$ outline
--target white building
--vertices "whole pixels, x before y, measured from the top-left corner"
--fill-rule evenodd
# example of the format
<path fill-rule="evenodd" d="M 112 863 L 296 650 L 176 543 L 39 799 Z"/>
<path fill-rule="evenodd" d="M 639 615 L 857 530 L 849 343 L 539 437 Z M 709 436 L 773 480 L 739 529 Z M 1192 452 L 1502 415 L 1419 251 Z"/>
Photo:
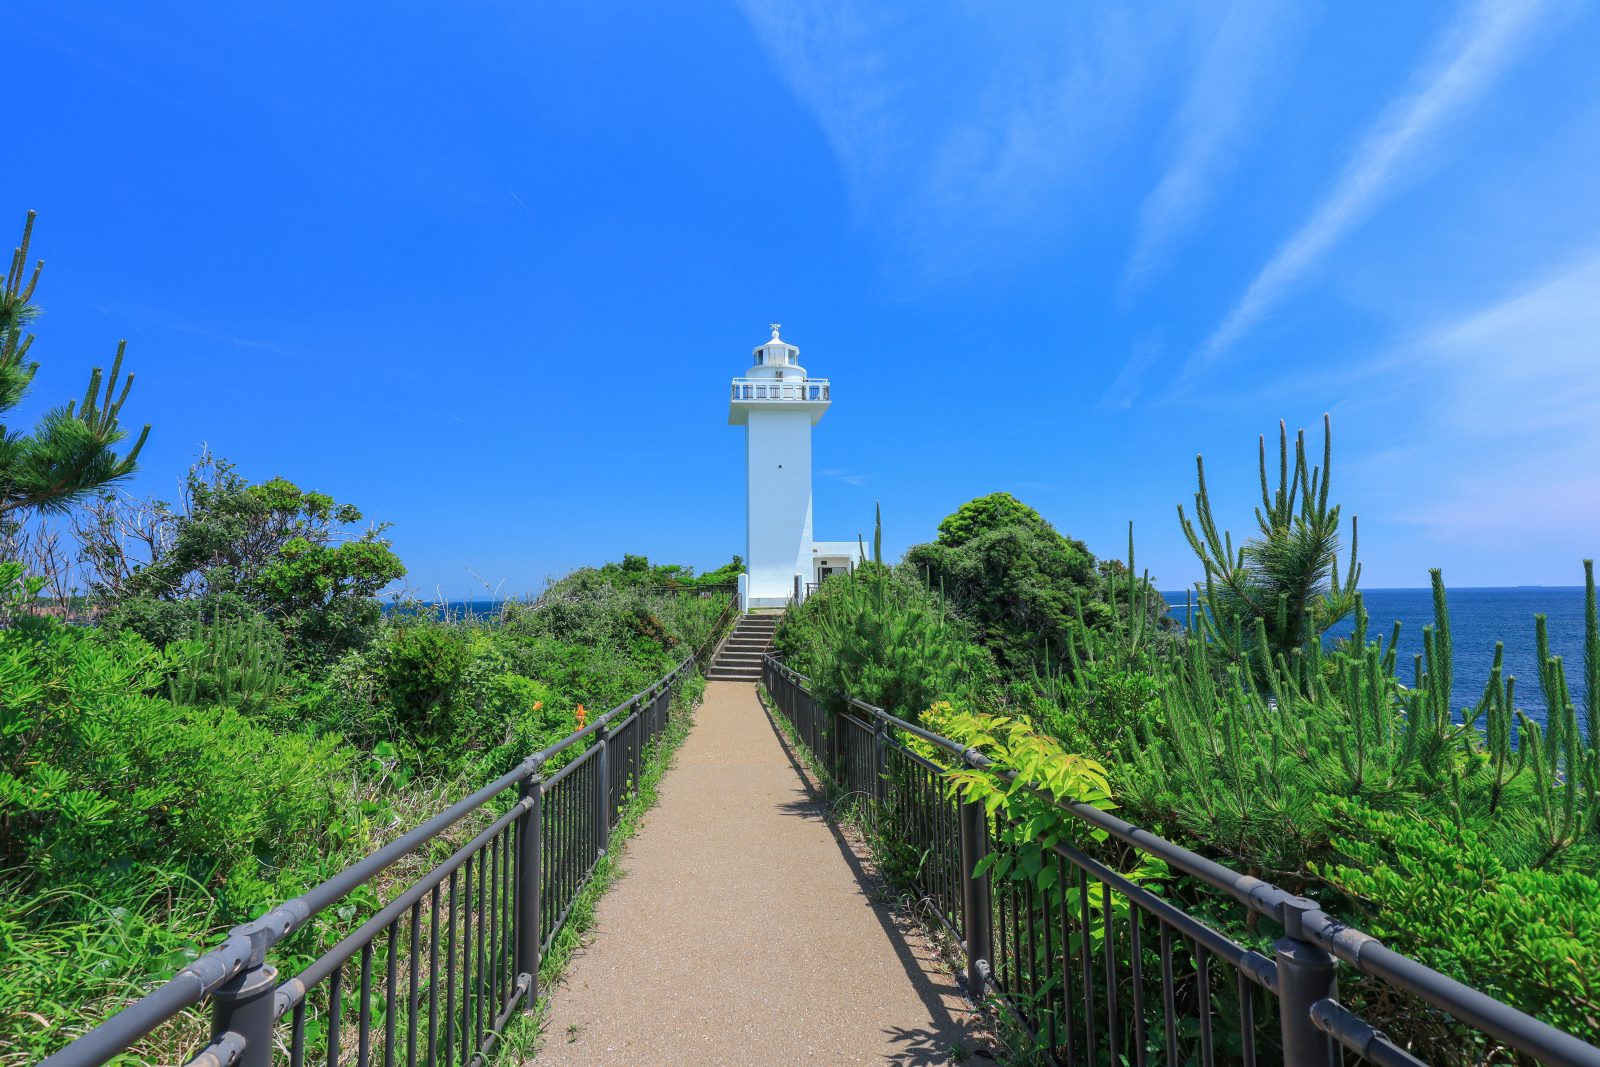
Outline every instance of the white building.
<path fill-rule="evenodd" d="M 744 377 L 732 379 L 728 424 L 746 427 L 747 491 L 746 608 L 781 606 L 807 595 L 811 586 L 833 572 L 851 568 L 859 555 L 857 542 L 815 542 L 813 536 L 811 432 L 830 405 L 830 382 L 826 379 L 810 378 L 798 361 L 799 349 L 779 338 L 779 324 L 773 324 L 771 340 L 753 350 L 754 364 Z"/>

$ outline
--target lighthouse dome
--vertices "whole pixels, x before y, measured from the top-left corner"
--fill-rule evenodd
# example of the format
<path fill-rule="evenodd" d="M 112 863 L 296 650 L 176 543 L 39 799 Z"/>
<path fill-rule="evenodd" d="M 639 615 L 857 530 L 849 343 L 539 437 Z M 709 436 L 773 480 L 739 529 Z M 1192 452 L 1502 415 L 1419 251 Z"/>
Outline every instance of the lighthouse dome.
<path fill-rule="evenodd" d="M 798 364 L 799 347 L 780 339 L 780 324 L 774 322 L 771 326 L 771 339 L 753 349 L 753 364 L 749 376 L 755 378 L 767 377 L 778 378 L 806 378 L 805 369 Z"/>

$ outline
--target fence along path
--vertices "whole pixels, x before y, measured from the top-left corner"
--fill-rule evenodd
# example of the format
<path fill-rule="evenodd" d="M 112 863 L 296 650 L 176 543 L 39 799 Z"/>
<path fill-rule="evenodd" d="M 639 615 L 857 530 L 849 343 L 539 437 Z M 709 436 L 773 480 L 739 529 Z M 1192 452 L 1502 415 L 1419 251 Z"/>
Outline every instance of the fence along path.
<path fill-rule="evenodd" d="M 969 990 L 991 997 L 1059 1063 L 1167 1064 L 1320 1067 L 1370 1063 L 1390 1067 L 1423 1067 L 1423 1062 L 1340 1002 L 1339 973 L 1360 972 L 1414 1014 L 1436 1009 L 1479 1048 L 1474 1062 L 1547 1064 L 1553 1067 L 1600 1067 L 1600 1049 L 1420 964 L 1326 914 L 1316 902 L 1213 862 L 1094 807 L 1056 801 L 979 753 L 858 700 L 832 715 L 813 697 L 808 680 L 768 655 L 763 678 L 777 708 L 827 772 L 851 794 L 871 797 L 881 831 L 924 857 L 913 880 L 930 912 L 963 942 Z M 936 752 L 946 766 L 976 768 L 1027 790 L 1083 826 L 1125 853 L 1119 865 L 1140 854 L 1163 861 L 1174 883 L 1157 895 L 1073 844 L 1056 842 L 1040 858 L 1039 879 L 1019 861 L 1004 878 L 982 861 L 993 852 L 1022 859 L 1011 840 L 1019 818 L 950 796 L 937 764 L 907 747 L 913 737 Z M 1237 943 L 1210 925 L 1230 901 L 1237 910 L 1282 931 L 1269 956 Z"/>
<path fill-rule="evenodd" d="M 853 855 L 824 818 L 823 807 L 788 755 L 748 683 L 713 681 L 673 769 L 660 786 L 660 801 L 626 849 L 622 879 L 598 904 L 593 939 L 551 994 L 551 1014 L 534 1067 L 598 1064 L 931 1064 L 952 1062 L 980 1043 L 969 1034 L 970 1009 L 948 967 L 934 958 L 925 941 L 875 904 Z"/>
<path fill-rule="evenodd" d="M 97 1067 L 129 1051 L 137 1061 L 217 1067 L 267 1067 L 274 1062 L 396 1067 L 446 1064 L 477 1067 L 490 1061 L 505 1024 L 537 1002 L 540 962 L 584 890 L 648 762 L 656 759 L 682 683 L 696 667 L 692 656 L 653 685 L 556 744 L 531 755 L 515 769 L 306 893 L 229 932 L 223 944 L 199 957 L 170 979 L 43 1061 L 41 1067 Z M 346 897 L 390 869 L 422 868 L 375 914 L 302 969 L 280 971 L 284 942 Z"/>

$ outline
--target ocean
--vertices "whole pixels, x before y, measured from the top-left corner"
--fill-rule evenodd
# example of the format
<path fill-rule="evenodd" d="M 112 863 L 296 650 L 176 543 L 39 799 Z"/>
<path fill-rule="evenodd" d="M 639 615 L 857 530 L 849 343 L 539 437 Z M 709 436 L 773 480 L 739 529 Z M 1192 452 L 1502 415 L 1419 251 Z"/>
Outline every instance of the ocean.
<path fill-rule="evenodd" d="M 1562 657 L 1580 718 L 1585 712 L 1583 677 L 1584 595 L 1583 587 L 1515 587 L 1507 588 L 1460 588 L 1447 591 L 1454 648 L 1453 708 L 1474 707 L 1487 681 L 1497 641 L 1504 641 L 1506 671 L 1517 678 L 1517 705 L 1534 720 L 1544 723 L 1545 711 L 1538 689 L 1533 616 L 1538 613 L 1547 615 L 1551 653 Z M 1431 589 L 1424 588 L 1366 589 L 1362 591 L 1369 618 L 1369 638 L 1388 640 L 1395 620 L 1401 622 L 1399 673 L 1403 682 L 1412 678 L 1412 657 L 1422 651 L 1421 628 L 1433 622 Z M 434 607 L 440 617 L 497 617 L 504 600 L 458 600 Z M 1173 618 L 1186 622 L 1185 592 L 1164 591 Z M 1350 635 L 1354 624 L 1348 621 L 1330 631 L 1328 641 Z"/>
<path fill-rule="evenodd" d="M 1532 719 L 1544 723 L 1545 711 L 1538 685 L 1534 614 L 1546 614 L 1551 654 L 1562 657 L 1569 686 L 1582 719 L 1586 709 L 1583 681 L 1584 593 L 1583 587 L 1450 588 L 1447 595 L 1454 653 L 1453 708 L 1473 707 L 1481 696 L 1493 662 L 1496 641 L 1505 643 L 1505 671 L 1517 678 L 1516 703 Z M 1386 643 L 1396 620 L 1402 624 L 1399 646 L 1399 675 L 1403 682 L 1412 679 L 1412 656 L 1422 653 L 1422 627 L 1433 623 L 1432 592 L 1426 588 L 1361 590 L 1369 618 L 1369 639 L 1381 636 Z M 1162 592 L 1175 619 L 1186 622 L 1185 592 Z M 1348 621 L 1328 632 L 1328 640 L 1349 636 L 1354 624 Z"/>

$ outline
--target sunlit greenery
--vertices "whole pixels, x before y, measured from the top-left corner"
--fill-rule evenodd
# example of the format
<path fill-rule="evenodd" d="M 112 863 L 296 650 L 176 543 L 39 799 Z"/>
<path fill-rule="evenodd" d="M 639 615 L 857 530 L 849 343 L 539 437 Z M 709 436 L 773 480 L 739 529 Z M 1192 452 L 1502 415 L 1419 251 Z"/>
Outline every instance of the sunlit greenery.
<path fill-rule="evenodd" d="M 379 576 L 400 571 L 386 543 L 371 535 L 345 539 L 341 528 L 358 514 L 280 480 L 253 487 L 230 473 L 191 507 L 176 544 L 211 545 L 164 567 L 134 568 L 123 598 L 98 602 L 99 625 L 73 625 L 37 611 L 38 584 L 15 563 L 0 563 L 0 589 L 11 624 L 0 629 L 0 937 L 7 955 L 0 988 L 0 1063 L 30 1062 L 58 1047 L 215 944 L 223 930 L 303 891 L 578 727 L 580 705 L 601 712 L 644 688 L 702 645 L 730 601 L 726 591 L 699 591 L 686 568 L 642 568 L 676 575 L 674 585 L 636 581 L 636 563 L 581 570 L 490 618 L 447 619 L 432 605 L 401 601 L 385 613 L 371 594 Z M 365 887 L 279 948 L 279 966 L 305 966 L 377 905 L 382 887 Z M 167 1028 L 134 1057 L 166 1060 L 202 1035 Z M 353 545 L 372 549 L 349 568 L 340 556 Z M 240 531 L 262 534 L 247 559 Z M 327 563 L 299 569 L 322 545 Z M 322 626 L 331 609 L 352 625 Z"/>
<path fill-rule="evenodd" d="M 1413 664 L 1395 655 L 1399 633 L 1372 634 L 1357 591 L 1358 566 L 1338 567 L 1340 509 L 1330 498 L 1330 444 L 1318 465 L 1307 465 L 1303 440 L 1280 434 L 1281 479 L 1273 486 L 1263 440 L 1258 535 L 1236 544 L 1213 517 L 1202 470 L 1195 517 L 1181 516 L 1205 574 L 1191 627 L 1177 627 L 1132 561 L 1101 562 L 1005 493 L 966 504 L 940 526 L 940 542 L 912 549 L 899 567 L 868 566 L 829 581 L 780 627 L 777 643 L 833 707 L 846 691 L 974 745 L 1004 766 L 1045 778 L 1101 768 L 1119 814 L 1232 866 L 1304 895 L 1425 963 L 1593 1041 L 1600 1040 L 1600 991 L 1593 979 L 1600 929 L 1593 921 L 1600 856 L 1600 762 L 1595 721 L 1579 714 L 1568 669 L 1548 651 L 1543 618 L 1533 620 L 1541 677 L 1518 687 L 1496 660 L 1474 707 L 1451 707 L 1454 674 L 1447 589 L 1434 572 L 1434 621 L 1422 634 L 1423 655 Z M 1430 1062 L 1505 1061 L 1480 1035 L 1376 983 L 1347 976 L 1343 999 Z M 1231 935 L 1270 954 L 1270 937 L 1194 884 L 1115 849 L 1108 852 L 1130 877 L 1223 925 Z M 1589 564 L 1586 660 L 1578 684 L 1590 708 L 1600 701 L 1600 630 Z M 1053 875 L 1037 836 L 1012 844 L 1016 865 L 1048 895 Z M 1322 639 L 1334 620 L 1354 615 L 1354 636 L 1336 643 Z M 987 790 L 985 801 L 1009 809 L 1014 795 Z M 1040 735 L 1039 743 L 1018 743 L 1017 723 Z M 1037 811 L 1013 811 L 1038 830 Z M 1531 695 L 1541 714 L 1523 712 Z"/>

